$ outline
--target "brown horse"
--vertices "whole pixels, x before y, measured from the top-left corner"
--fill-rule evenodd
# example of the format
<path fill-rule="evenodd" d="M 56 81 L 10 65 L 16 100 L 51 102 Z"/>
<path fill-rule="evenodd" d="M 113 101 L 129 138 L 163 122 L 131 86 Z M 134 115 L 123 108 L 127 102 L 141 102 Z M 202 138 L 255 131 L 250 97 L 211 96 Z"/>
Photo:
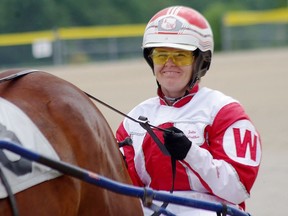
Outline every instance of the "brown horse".
<path fill-rule="evenodd" d="M 106 120 L 91 100 L 79 89 L 70 83 L 51 74 L 39 71 L 11 80 L 0 83 L 0 97 L 9 101 L 24 111 L 40 130 L 51 144 L 61 160 L 74 165 L 99 174 L 119 182 L 124 183 L 131 184 L 131 182 L 124 164 L 113 134 Z M 142 215 L 142 209 L 138 198 L 135 198 L 117 194 L 66 175 L 63 175 L 54 179 L 36 185 L 30 188 L 15 194 L 19 213 L 20 216 L 29 215 L 67 215 L 71 216 L 76 215 Z M 0 199 L 0 215 L 12 215 L 10 205 L 7 198 L 5 199 Z M 22 71 L 17 69 L 11 69 L 0 74 L 0 79 L 9 75 Z"/>

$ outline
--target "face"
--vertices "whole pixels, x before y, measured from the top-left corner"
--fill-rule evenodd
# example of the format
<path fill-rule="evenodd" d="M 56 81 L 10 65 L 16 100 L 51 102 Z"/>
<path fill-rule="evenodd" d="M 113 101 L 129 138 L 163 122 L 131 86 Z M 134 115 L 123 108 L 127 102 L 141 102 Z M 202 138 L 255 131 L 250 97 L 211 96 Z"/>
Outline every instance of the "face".
<path fill-rule="evenodd" d="M 191 51 L 187 51 L 178 49 L 170 48 L 155 48 L 151 56 L 153 60 L 154 66 L 154 72 L 157 80 L 161 87 L 162 92 L 167 96 L 173 98 L 182 97 L 185 93 L 187 89 L 187 85 L 191 79 L 192 73 L 192 65 L 194 58 Z"/>

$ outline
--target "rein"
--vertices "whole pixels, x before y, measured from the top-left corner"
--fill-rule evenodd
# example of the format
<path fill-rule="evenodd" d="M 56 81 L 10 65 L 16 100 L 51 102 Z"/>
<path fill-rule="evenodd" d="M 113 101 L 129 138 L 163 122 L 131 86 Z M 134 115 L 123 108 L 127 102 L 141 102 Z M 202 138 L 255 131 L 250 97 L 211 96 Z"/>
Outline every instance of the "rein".
<path fill-rule="evenodd" d="M 33 69 L 27 69 L 29 70 L 24 70 L 14 74 L 6 76 L 7 77 L 0 78 L 0 83 L 14 79 L 34 72 L 39 72 L 39 70 Z"/>
<path fill-rule="evenodd" d="M 147 131 L 163 154 L 170 157 L 171 158 L 172 178 L 172 184 L 170 192 L 172 194 L 174 190 L 175 179 L 176 173 L 176 159 L 174 159 L 168 151 L 167 149 L 162 143 L 156 135 L 151 128 L 154 128 L 161 131 L 166 132 L 173 133 L 173 131 L 168 130 L 158 127 L 151 125 L 148 120 L 147 117 L 141 116 L 139 116 L 138 120 L 135 119 L 118 110 L 104 102 L 93 96 L 85 92 L 84 92 L 88 97 L 96 101 L 110 109 L 123 116 L 135 122 L 139 123 L 141 127 L 145 129 Z M 158 211 L 160 210 L 155 209 L 153 214 L 150 216 L 158 216 L 162 213 Z M 143 201 L 144 206 L 149 207 L 151 207 L 152 203 L 153 202 L 147 202 Z M 161 208 L 165 208 L 168 206 L 169 202 L 164 202 L 161 206 Z"/>
<path fill-rule="evenodd" d="M 222 203 L 218 202 L 205 201 L 200 199 L 186 198 L 181 196 L 177 196 L 158 191 L 148 188 L 142 188 L 118 182 L 77 166 L 73 166 L 72 164 L 62 161 L 55 160 L 22 147 L 16 143 L 11 142 L 3 140 L 0 140 L 0 149 L 5 149 L 21 156 L 31 161 L 34 161 L 41 164 L 56 170 L 64 174 L 75 178 L 88 183 L 114 192 L 119 194 L 136 197 L 151 203 L 151 209 L 156 210 L 168 216 L 176 216 L 176 215 L 152 203 L 151 199 L 152 200 L 164 201 L 179 205 L 216 212 L 219 216 L 229 215 L 238 216 L 252 216 L 247 212 L 243 211 L 237 207 Z"/>
<path fill-rule="evenodd" d="M 94 100 L 110 109 L 119 114 L 135 122 L 140 124 L 140 125 L 144 122 L 142 121 L 147 121 L 144 123 L 150 127 L 150 128 L 154 128 L 160 131 L 172 133 L 174 132 L 166 129 L 165 129 L 149 124 L 149 123 L 146 118 L 145 120 L 146 117 L 139 116 L 141 117 L 137 118 L 140 120 L 137 120 L 129 116 L 115 108 L 104 102 L 90 94 L 84 91 L 83 91 L 88 97 Z"/>
<path fill-rule="evenodd" d="M 18 210 L 17 203 L 14 195 L 11 189 L 10 185 L 1 168 L 0 169 L 0 179 L 7 193 L 8 198 L 11 206 L 12 215 L 14 216 L 18 216 L 19 215 Z"/>

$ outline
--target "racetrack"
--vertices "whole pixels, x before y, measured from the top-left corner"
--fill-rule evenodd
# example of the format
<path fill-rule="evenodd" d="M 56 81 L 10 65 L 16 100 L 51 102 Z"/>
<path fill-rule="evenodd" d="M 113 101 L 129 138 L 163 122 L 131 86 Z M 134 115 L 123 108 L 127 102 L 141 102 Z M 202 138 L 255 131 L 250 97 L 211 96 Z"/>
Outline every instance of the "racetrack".
<path fill-rule="evenodd" d="M 261 134 L 263 149 L 263 156 L 262 163 L 258 178 L 251 192 L 251 199 L 247 201 L 247 211 L 254 215 L 260 216 L 283 215 L 288 214 L 288 206 L 286 202 L 288 199 L 288 191 L 286 184 L 288 177 L 288 141 L 287 128 L 288 117 L 287 113 L 288 109 L 288 87 L 287 83 L 288 79 L 288 47 L 283 49 L 264 50 L 229 53 L 216 53 L 213 59 L 212 65 L 207 75 L 203 79 L 201 84 L 221 91 L 239 100 L 243 105 Z M 156 83 L 154 78 L 150 69 L 143 59 L 137 59 L 118 62 L 100 63 L 54 67 L 39 68 L 63 78 L 71 82 L 83 90 L 114 107 L 126 113 L 141 101 L 156 94 Z M 114 132 L 119 124 L 123 117 L 96 102 L 96 104 L 103 113 Z"/>

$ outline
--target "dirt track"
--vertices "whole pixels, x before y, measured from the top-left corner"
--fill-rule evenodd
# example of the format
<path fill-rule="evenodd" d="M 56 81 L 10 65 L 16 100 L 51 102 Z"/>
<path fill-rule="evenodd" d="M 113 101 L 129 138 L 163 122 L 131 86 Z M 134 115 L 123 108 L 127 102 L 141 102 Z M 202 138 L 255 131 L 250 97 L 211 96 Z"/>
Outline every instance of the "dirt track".
<path fill-rule="evenodd" d="M 284 49 L 254 51 L 233 53 L 218 53 L 214 55 L 212 66 L 208 73 L 204 78 L 201 85 L 220 90 L 227 94 L 232 96 L 241 102 L 257 127 L 262 137 L 263 149 L 263 156 L 262 163 L 258 178 L 252 190 L 251 199 L 247 201 L 247 211 L 254 215 L 261 216 L 284 215 L 288 215 L 288 206 L 286 202 L 288 199 L 288 191 L 286 187 L 286 183 L 288 178 L 288 149 L 287 126 L 288 118 L 287 114 L 288 108 L 288 87 L 287 83 L 288 79 L 288 48 Z M 133 60 L 109 63 L 98 63 L 92 64 L 60 67 L 44 68 L 43 69 L 67 80 L 71 82 L 83 90 L 91 94 L 118 109 L 126 113 L 134 106 L 145 99 L 155 95 L 156 91 L 156 83 L 150 69 L 142 59 L 138 60 Z M 98 105 L 114 132 L 123 117 L 118 114 L 98 104 Z"/>

